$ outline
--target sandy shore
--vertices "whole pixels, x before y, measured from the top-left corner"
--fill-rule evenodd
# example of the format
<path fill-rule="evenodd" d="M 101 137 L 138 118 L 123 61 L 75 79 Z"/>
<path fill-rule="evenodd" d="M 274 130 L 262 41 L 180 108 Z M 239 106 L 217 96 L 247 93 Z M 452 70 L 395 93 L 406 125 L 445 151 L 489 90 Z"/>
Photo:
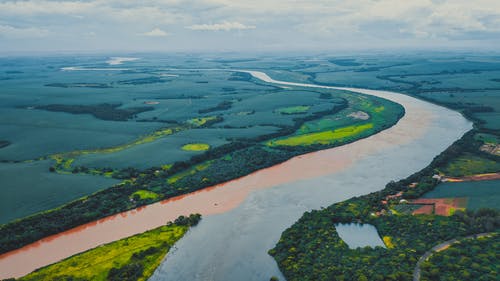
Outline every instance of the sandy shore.
<path fill-rule="evenodd" d="M 435 116 L 424 107 L 426 103 L 405 95 L 383 91 L 347 88 L 338 88 L 297 83 L 275 81 L 262 72 L 246 71 L 257 78 L 267 82 L 291 86 L 296 86 L 343 89 L 384 98 L 401 104 L 405 109 L 405 114 L 396 125 L 373 136 L 339 147 L 298 156 L 278 165 L 258 171 L 238 179 L 189 194 L 173 198 L 96 221 L 46 238 L 17 250 L 4 254 L 0 256 L 0 278 L 17 277 L 23 276 L 36 269 L 45 266 L 83 251 L 160 226 L 180 215 L 187 215 L 191 213 L 200 213 L 204 216 L 226 212 L 240 205 L 250 193 L 254 191 L 300 180 L 317 177 L 341 171 L 349 167 L 364 156 L 382 151 L 403 144 L 412 142 L 425 134 L 428 126 Z"/>

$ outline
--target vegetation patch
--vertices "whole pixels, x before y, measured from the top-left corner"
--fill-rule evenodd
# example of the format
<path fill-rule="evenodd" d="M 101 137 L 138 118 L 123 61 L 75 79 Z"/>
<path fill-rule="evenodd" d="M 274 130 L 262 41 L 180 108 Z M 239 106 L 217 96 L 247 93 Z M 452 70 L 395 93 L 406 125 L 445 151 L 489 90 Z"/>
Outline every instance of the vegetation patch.
<path fill-rule="evenodd" d="M 208 168 L 211 164 L 210 160 L 205 163 L 203 163 L 195 166 L 183 172 L 179 173 L 176 174 L 167 179 L 167 183 L 169 184 L 173 184 L 177 182 L 179 180 L 185 177 L 194 175 L 198 172 L 202 171 Z"/>
<path fill-rule="evenodd" d="M 230 101 L 224 101 L 213 107 L 208 108 L 199 110 L 198 111 L 199 114 L 203 114 L 217 111 L 221 111 L 230 109 L 232 105 L 232 102 Z"/>
<path fill-rule="evenodd" d="M 11 142 L 3 140 L 0 140 L 0 148 L 3 148 L 8 146 L 12 143 Z"/>
<path fill-rule="evenodd" d="M 164 83 L 170 81 L 167 79 L 165 79 L 161 77 L 151 76 L 152 77 L 141 78 L 125 80 L 120 81 L 117 83 L 124 85 L 143 85 L 147 84 Z"/>
<path fill-rule="evenodd" d="M 474 139 L 478 140 L 486 144 L 498 144 L 498 138 L 496 135 L 485 133 L 479 133 L 474 135 Z"/>
<path fill-rule="evenodd" d="M 187 144 L 182 146 L 182 150 L 189 151 L 205 151 L 209 149 L 210 149 L 210 145 L 205 143 L 190 143 L 192 144 Z"/>
<path fill-rule="evenodd" d="M 443 173 L 448 176 L 456 177 L 467 176 L 477 174 L 496 172 L 500 171 L 500 162 L 487 158 L 471 154 L 472 153 L 466 153 L 449 162 L 441 171 Z"/>
<path fill-rule="evenodd" d="M 112 88 L 109 84 L 99 83 L 51 83 L 43 85 L 49 87 L 69 88 Z"/>
<path fill-rule="evenodd" d="M 373 128 L 373 124 L 369 123 L 368 124 L 347 126 L 336 130 L 314 133 L 312 133 L 295 136 L 274 140 L 267 142 L 267 145 L 272 147 L 275 146 L 304 146 L 316 144 L 326 145 L 334 143 L 341 142 L 351 139 L 372 128 Z"/>
<path fill-rule="evenodd" d="M 144 112 L 154 110 L 154 107 L 147 106 L 141 107 L 119 108 L 122 104 L 114 104 L 102 103 L 104 104 L 88 105 L 77 105 L 57 104 L 43 105 L 33 107 L 36 109 L 51 111 L 56 112 L 64 112 L 74 114 L 88 114 L 92 115 L 97 118 L 102 120 L 121 121 L 125 121 L 132 118 L 138 114 Z"/>
<path fill-rule="evenodd" d="M 311 106 L 301 105 L 299 106 L 294 106 L 277 109 L 274 111 L 277 113 L 285 115 L 302 114 L 307 113 Z"/>
<path fill-rule="evenodd" d="M 387 248 L 390 249 L 394 248 L 394 243 L 393 245 L 392 238 L 389 236 L 384 236 L 383 239 L 383 241 Z"/>
<path fill-rule="evenodd" d="M 151 191 L 145 190 L 138 190 L 131 195 L 131 198 L 136 199 L 144 200 L 149 199 L 156 199 L 160 196 L 156 193 Z"/>
<path fill-rule="evenodd" d="M 180 217 L 173 223 L 136 235 L 103 245 L 80 254 L 71 257 L 59 262 L 40 269 L 26 276 L 19 279 L 24 281 L 37 280 L 146 280 L 150 277 L 161 262 L 168 251 L 186 232 L 190 226 L 197 224 L 200 218 L 200 215 L 192 215 L 189 217 Z"/>
<path fill-rule="evenodd" d="M 348 66 L 361 66 L 362 64 L 363 63 L 359 63 L 354 59 L 347 58 L 343 59 L 339 58 L 340 59 L 330 59 L 329 62 L 335 64 L 339 66 L 347 67 Z"/>
<path fill-rule="evenodd" d="M 208 117 L 203 117 L 195 118 L 187 120 L 187 123 L 191 125 L 199 126 L 200 127 L 205 125 L 209 123 L 217 120 L 219 118 L 216 116 L 210 116 Z"/>

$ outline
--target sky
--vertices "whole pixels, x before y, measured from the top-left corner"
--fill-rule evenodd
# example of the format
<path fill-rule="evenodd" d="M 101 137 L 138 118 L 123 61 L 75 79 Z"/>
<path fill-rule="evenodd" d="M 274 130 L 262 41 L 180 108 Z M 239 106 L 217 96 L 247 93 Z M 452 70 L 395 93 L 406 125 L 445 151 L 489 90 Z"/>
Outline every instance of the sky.
<path fill-rule="evenodd" d="M 498 50 L 500 45 L 500 0 L 295 0 L 291 1 L 271 0 L 113 0 L 60 1 L 38 0 L 16 1 L 0 0 L 0 52 L 53 52 L 74 51 L 93 52 L 112 51 L 133 52 L 155 51 L 166 52 L 239 52 L 253 51 L 260 52 L 350 50 L 392 49 L 471 50 Z"/>

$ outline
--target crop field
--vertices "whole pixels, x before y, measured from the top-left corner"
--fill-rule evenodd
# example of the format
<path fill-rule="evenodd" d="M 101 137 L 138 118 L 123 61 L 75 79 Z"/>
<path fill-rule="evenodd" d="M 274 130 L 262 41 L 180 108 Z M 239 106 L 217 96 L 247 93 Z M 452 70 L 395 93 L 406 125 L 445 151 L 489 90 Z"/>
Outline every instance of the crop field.
<path fill-rule="evenodd" d="M 450 198 L 422 198 L 410 201 L 414 204 L 419 204 L 424 206 L 414 211 L 413 214 L 434 214 L 444 216 L 448 216 L 453 215 L 455 211 L 460 210 L 465 210 L 467 205 L 467 198 L 463 197 L 454 197 Z M 429 208 L 429 205 L 435 205 L 431 208 Z M 434 212 L 428 212 L 432 210 Z"/>
<path fill-rule="evenodd" d="M 310 108 L 310 106 L 306 106 L 300 105 L 302 106 L 294 106 L 290 107 L 280 108 L 276 110 L 275 111 L 280 114 L 288 115 L 293 114 L 302 114 L 307 112 Z"/>
<path fill-rule="evenodd" d="M 500 171 L 500 162 L 496 161 L 482 157 L 470 154 L 465 154 L 453 160 L 447 165 L 443 168 L 441 172 L 448 176 L 456 177 L 487 173 L 497 172 Z"/>
<path fill-rule="evenodd" d="M 15 219 L 19 219 L 32 214 L 54 208 L 64 204 L 118 183 L 119 181 L 111 178 L 88 175 L 76 175 L 51 173 L 49 169 L 51 162 L 47 160 L 28 163 L 0 163 L 0 178 L 7 180 L 2 180 L 1 188 L 2 196 L 0 196 L 0 224 L 6 223 Z"/>
<path fill-rule="evenodd" d="M 270 141 L 266 143 L 269 147 L 278 146 L 306 146 L 315 144 L 326 145 L 336 143 L 340 143 L 348 141 L 359 136 L 366 131 L 373 128 L 373 124 L 364 124 L 362 125 L 357 125 L 349 126 L 333 130 L 320 132 L 316 133 L 309 133 Z"/>
<path fill-rule="evenodd" d="M 191 143 L 182 146 L 182 150 L 191 151 L 204 151 L 209 149 L 210 147 L 210 145 L 203 143 Z"/>
<path fill-rule="evenodd" d="M 427 205 L 409 204 L 400 204 L 393 206 L 392 209 L 401 214 L 411 214 L 415 211 L 420 209 L 426 206 Z"/>
<path fill-rule="evenodd" d="M 479 133 L 474 136 L 475 139 L 478 140 L 482 141 L 484 143 L 497 145 L 499 141 L 499 139 L 496 135 L 484 133 Z"/>
<path fill-rule="evenodd" d="M 454 197 L 467 198 L 467 203 L 464 207 L 469 209 L 490 208 L 499 208 L 498 203 L 500 200 L 500 196 L 498 192 L 498 188 L 500 185 L 500 180 L 494 180 L 490 181 L 475 181 L 451 183 L 441 183 L 432 191 L 425 194 L 422 198 L 449 198 Z"/>
<path fill-rule="evenodd" d="M 98 247 L 80 254 L 73 256 L 55 264 L 47 266 L 19 279 L 20 280 L 103 280 L 109 280 L 110 271 L 114 268 L 118 269 L 131 264 L 137 264 L 142 270 L 135 280 L 147 280 L 152 274 L 163 258 L 176 241 L 182 237 L 189 227 L 183 226 L 172 225 L 170 226 L 163 226 L 147 232 L 126 238 L 107 244 Z"/>

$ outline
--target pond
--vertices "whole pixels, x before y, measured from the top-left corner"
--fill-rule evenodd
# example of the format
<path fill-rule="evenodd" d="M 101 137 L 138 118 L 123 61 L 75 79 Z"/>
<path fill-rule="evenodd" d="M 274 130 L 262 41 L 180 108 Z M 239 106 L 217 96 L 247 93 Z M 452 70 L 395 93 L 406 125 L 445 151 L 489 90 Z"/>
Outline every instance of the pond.
<path fill-rule="evenodd" d="M 370 247 L 375 247 L 380 246 L 386 248 L 376 229 L 373 225 L 367 224 L 363 224 L 351 223 L 349 224 L 335 224 L 336 229 L 341 239 L 352 249 L 369 246 Z"/>

